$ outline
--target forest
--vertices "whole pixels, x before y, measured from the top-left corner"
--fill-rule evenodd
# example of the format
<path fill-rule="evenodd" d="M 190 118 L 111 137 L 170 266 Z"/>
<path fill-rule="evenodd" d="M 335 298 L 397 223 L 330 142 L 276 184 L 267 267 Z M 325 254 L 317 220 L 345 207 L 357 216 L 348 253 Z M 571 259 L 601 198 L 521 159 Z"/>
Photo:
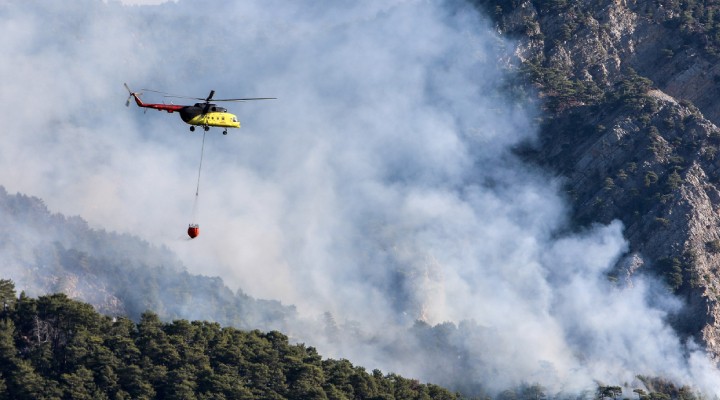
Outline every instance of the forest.
<path fill-rule="evenodd" d="M 127 318 L 109 317 L 97 313 L 91 305 L 70 299 L 62 293 L 31 298 L 21 292 L 18 298 L 12 280 L 0 280 L 0 300 L 3 306 L 0 318 L 0 399 L 315 399 L 462 399 L 460 395 L 438 386 L 375 370 L 369 372 L 344 360 L 323 359 L 314 348 L 301 344 L 290 344 L 288 337 L 279 332 L 244 331 L 209 322 L 178 320 L 167 323 L 151 312 L 144 312 L 137 323 Z"/>
<path fill-rule="evenodd" d="M 371 371 L 347 361 L 323 358 L 313 346 L 294 343 L 288 321 L 298 318 L 293 307 L 271 300 L 255 300 L 241 291 L 233 292 L 218 278 L 193 275 L 166 248 L 158 248 L 129 235 L 92 229 L 80 218 L 51 214 L 40 199 L 19 194 L 11 196 L 0 186 L 0 215 L 11 234 L 0 245 L 6 256 L 4 271 L 20 271 L 12 275 L 18 286 L 32 292 L 17 294 L 13 280 L 0 280 L 0 358 L 0 399 L 388 399 L 458 399 L 469 393 L 483 399 L 514 400 L 627 399 L 652 400 L 701 398 L 690 389 L 659 378 L 639 376 L 642 385 L 625 382 L 600 382 L 583 393 L 553 393 L 535 382 L 520 383 L 499 393 L 484 394 L 483 388 L 489 381 L 480 352 L 469 354 L 463 346 L 468 339 L 487 344 L 497 335 L 492 329 L 466 322 L 431 325 L 419 320 L 395 341 L 378 345 L 388 357 L 408 365 L 414 362 L 412 350 L 421 349 L 428 354 L 424 368 L 434 372 L 432 380 L 459 392 L 375 369 Z M 657 210 L 682 189 L 695 154 L 714 161 L 719 136 L 689 135 L 702 127 L 699 111 L 686 114 L 674 112 L 659 113 L 658 99 L 646 93 L 658 85 L 629 66 L 610 82 L 583 80 L 547 62 L 548 58 L 529 58 L 519 70 L 544 95 L 542 129 L 546 143 L 555 143 L 568 136 L 558 152 L 534 150 L 547 158 L 538 162 L 568 176 L 575 167 L 567 155 L 610 130 L 611 123 L 589 123 L 594 115 L 632 115 L 640 130 L 632 153 L 633 160 L 588 175 L 581 188 L 567 187 L 568 196 L 577 204 L 573 222 L 583 226 L 620 217 L 629 227 L 643 226 L 639 241 L 648 242 L 646 231 L 663 231 L 673 227 L 673 220 Z M 655 2 L 681 11 L 660 24 L 677 27 L 683 46 L 661 48 L 658 53 L 669 60 L 694 43 L 711 59 L 719 53 L 720 14 L 713 2 L 663 0 Z M 574 15 L 556 27 L 562 36 L 548 37 L 541 49 L 551 49 L 576 35 L 591 14 L 578 9 L 583 4 L 560 0 L 534 1 L 540 20 L 526 19 L 520 29 L 503 32 L 510 37 L 548 29 L 536 29 L 547 15 Z M 675 294 L 685 294 L 701 286 L 703 274 L 695 272 L 696 260 L 702 253 L 658 254 L 651 266 Z M 377 336 L 359 337 L 351 320 L 338 322 L 327 312 L 322 331 L 340 341 L 350 338 L 377 344 Z M 477 0 L 502 28 L 503 18 L 523 1 Z M 651 160 L 663 156 L 656 169 L 643 170 L 643 159 Z M 706 242 L 709 253 L 720 253 L 720 239 Z M 608 281 L 619 282 L 621 274 L 608 274 Z M 520 156 L 533 156 L 529 149 L 519 148 Z M 651 19 L 650 8 L 636 11 Z M 695 110 L 688 102 L 680 100 L 680 106 Z M 690 334 L 701 329 L 693 326 L 684 330 Z"/>
<path fill-rule="evenodd" d="M 163 323 L 156 313 L 146 311 L 137 323 L 125 317 L 109 317 L 96 312 L 91 305 L 71 299 L 62 293 L 30 298 L 22 291 L 18 297 L 13 280 L 0 279 L 0 399 L 291 399 L 446 400 L 470 398 L 444 388 L 375 369 L 369 372 L 345 359 L 324 359 L 315 348 L 301 344 L 291 344 L 287 336 L 277 331 L 263 332 L 257 330 L 247 331 L 222 326 L 215 322 L 178 320 Z M 474 399 L 525 400 L 617 399 L 626 398 L 621 387 L 599 384 L 594 392 L 550 395 L 542 385 L 524 383 L 494 395 L 480 395 Z M 694 400 L 700 398 L 688 387 L 680 387 L 659 378 L 638 377 L 651 391 L 635 389 L 632 396 L 641 400 Z"/>

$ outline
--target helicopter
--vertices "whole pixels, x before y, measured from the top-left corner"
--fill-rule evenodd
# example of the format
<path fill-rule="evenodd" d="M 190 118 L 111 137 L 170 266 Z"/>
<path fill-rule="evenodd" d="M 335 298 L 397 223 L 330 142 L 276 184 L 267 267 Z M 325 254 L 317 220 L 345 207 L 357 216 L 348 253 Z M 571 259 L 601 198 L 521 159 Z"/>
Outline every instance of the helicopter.
<path fill-rule="evenodd" d="M 148 89 L 140 89 L 144 91 L 158 93 L 162 94 L 166 97 L 199 100 L 203 102 L 192 105 L 181 105 L 167 104 L 145 103 L 140 99 L 142 92 L 133 92 L 125 82 L 124 87 L 128 90 L 129 94 L 126 104 L 129 108 L 130 100 L 134 99 L 138 107 L 154 109 L 161 111 L 166 111 L 170 113 L 178 112 L 182 120 L 186 123 L 190 125 L 190 131 L 194 132 L 197 126 L 203 128 L 206 132 L 212 127 L 219 127 L 224 128 L 223 135 L 227 135 L 227 128 L 240 128 L 240 123 L 236 115 L 228 112 L 226 108 L 217 105 L 210 102 L 240 102 L 256 100 L 266 100 L 277 99 L 273 97 L 259 98 L 215 99 L 213 97 L 216 91 L 212 90 L 206 98 L 178 96 L 166 93 Z"/>

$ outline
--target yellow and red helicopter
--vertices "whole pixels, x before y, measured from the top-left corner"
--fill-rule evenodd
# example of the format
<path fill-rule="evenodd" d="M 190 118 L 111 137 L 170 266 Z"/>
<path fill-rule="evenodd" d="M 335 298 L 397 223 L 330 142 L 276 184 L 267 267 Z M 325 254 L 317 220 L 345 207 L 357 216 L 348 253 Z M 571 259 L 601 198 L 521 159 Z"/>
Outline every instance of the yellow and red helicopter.
<path fill-rule="evenodd" d="M 217 105 L 210 102 L 240 102 L 256 100 L 264 100 L 277 99 L 272 97 L 262 98 L 213 99 L 215 92 L 213 89 L 206 98 L 178 96 L 166 93 L 148 89 L 140 89 L 144 91 L 158 93 L 170 98 L 180 98 L 198 100 L 204 101 L 193 105 L 159 104 L 155 103 L 144 103 L 140 98 L 143 92 L 133 92 L 125 82 L 125 87 L 130 93 L 125 105 L 129 107 L 130 101 L 133 97 L 138 107 L 155 109 L 159 111 L 166 111 L 169 113 L 178 112 L 182 120 L 186 123 L 190 125 L 190 131 L 193 132 L 196 126 L 202 127 L 206 132 L 211 127 L 219 127 L 224 128 L 223 134 L 227 135 L 227 128 L 240 128 L 240 123 L 236 115 L 228 112 L 226 108 Z"/>

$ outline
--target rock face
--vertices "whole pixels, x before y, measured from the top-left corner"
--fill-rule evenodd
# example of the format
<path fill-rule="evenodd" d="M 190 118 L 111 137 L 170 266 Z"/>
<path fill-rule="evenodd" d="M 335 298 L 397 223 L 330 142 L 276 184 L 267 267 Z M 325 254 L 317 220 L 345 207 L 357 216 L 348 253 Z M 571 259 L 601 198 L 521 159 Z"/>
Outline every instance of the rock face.
<path fill-rule="evenodd" d="M 618 265 L 616 278 L 621 281 L 632 280 L 633 273 L 653 273 L 663 278 L 671 290 L 686 300 L 687 306 L 672 322 L 678 331 L 701 341 L 716 358 L 720 360 L 720 157 L 717 150 L 720 143 L 720 101 L 716 100 L 720 91 L 720 67 L 713 39 L 708 32 L 720 32 L 720 24 L 714 21 L 714 13 L 720 14 L 720 7 L 707 5 L 700 9 L 683 8 L 671 1 L 533 1 L 505 2 L 492 0 L 479 2 L 494 14 L 499 31 L 518 40 L 515 53 L 523 68 L 529 71 L 547 110 L 539 147 L 523 150 L 525 155 L 553 169 L 567 178 L 567 194 L 574 207 L 575 221 L 581 224 L 619 219 L 624 222 L 632 253 Z"/>

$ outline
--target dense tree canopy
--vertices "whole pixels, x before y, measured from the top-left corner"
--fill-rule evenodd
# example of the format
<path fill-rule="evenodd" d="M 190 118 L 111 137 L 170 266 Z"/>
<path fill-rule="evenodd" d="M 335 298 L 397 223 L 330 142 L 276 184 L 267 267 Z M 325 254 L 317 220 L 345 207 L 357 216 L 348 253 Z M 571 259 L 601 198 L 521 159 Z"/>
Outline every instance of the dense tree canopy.
<path fill-rule="evenodd" d="M 33 298 L 22 294 L 17 298 L 12 280 L 0 280 L 0 295 L 4 300 L 3 314 L 0 318 L 0 399 L 343 399 L 457 399 L 461 396 L 435 385 L 422 383 L 393 374 L 384 375 L 376 369 L 370 373 L 346 360 L 323 359 L 314 348 L 299 344 L 291 345 L 287 336 L 277 332 L 243 331 L 233 328 L 224 328 L 216 323 L 180 320 L 167 323 L 151 312 L 144 312 L 137 323 L 125 318 L 111 318 L 97 313 L 90 305 L 73 300 L 61 293 Z"/>
<path fill-rule="evenodd" d="M 371 373 L 347 360 L 323 359 L 313 347 L 289 343 L 288 337 L 279 332 L 244 331 L 209 322 L 180 320 L 165 323 L 153 312 L 144 312 L 137 323 L 126 318 L 114 318 L 99 314 L 90 305 L 70 299 L 64 293 L 31 298 L 22 293 L 17 298 L 13 281 L 0 279 L 0 293 L 5 297 L 5 307 L 0 318 L 0 399 L 312 399 L 441 400 L 464 399 L 462 395 L 433 384 L 426 384 L 391 373 L 385 374 L 375 368 Z M 693 400 L 698 398 L 691 390 L 657 378 L 639 377 L 651 391 L 635 390 L 639 399 L 659 398 Z M 566 399 L 568 394 L 551 395 L 541 384 L 523 384 L 496 395 L 498 399 L 521 400 Z M 439 339 L 457 329 L 451 323 L 431 327 L 420 323 L 414 329 Z M 620 386 L 598 386 L 594 399 L 618 399 L 624 391 Z M 491 396 L 483 395 L 480 399 L 489 400 Z"/>

